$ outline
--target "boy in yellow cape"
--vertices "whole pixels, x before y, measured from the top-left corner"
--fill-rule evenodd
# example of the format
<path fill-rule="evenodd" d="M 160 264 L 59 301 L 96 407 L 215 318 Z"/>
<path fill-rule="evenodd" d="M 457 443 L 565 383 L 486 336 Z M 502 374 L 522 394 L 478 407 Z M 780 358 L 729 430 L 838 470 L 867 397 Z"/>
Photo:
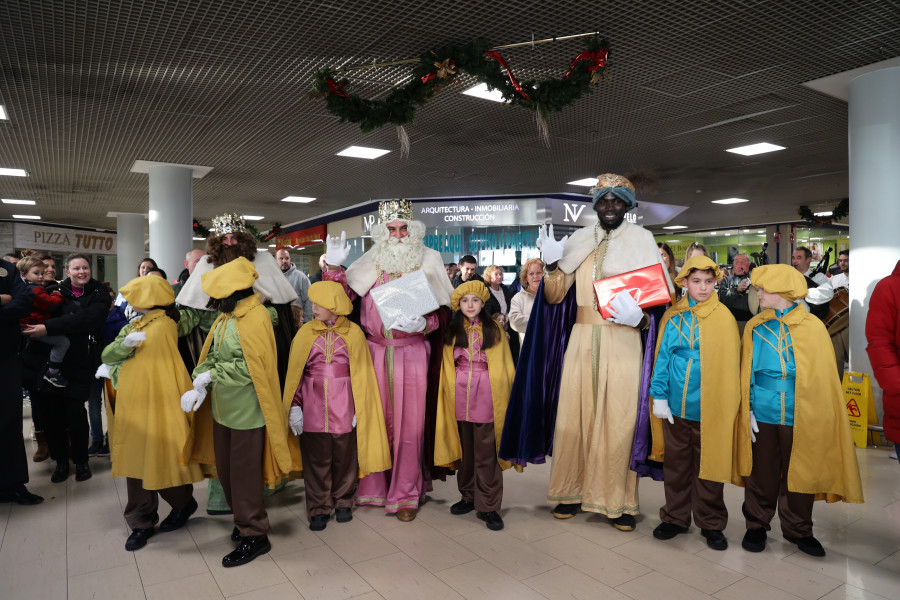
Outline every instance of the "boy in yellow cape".
<path fill-rule="evenodd" d="M 723 277 L 717 264 L 704 255 L 695 255 L 687 260 L 675 280 L 676 288 L 686 285 L 687 293 L 665 313 L 661 322 L 650 392 L 653 403 L 654 425 L 662 424 L 664 446 L 654 445 L 654 460 L 662 460 L 666 503 L 660 510 L 661 523 L 653 531 L 654 538 L 666 540 L 688 531 L 692 515 L 709 547 L 716 550 L 726 550 L 728 543 L 723 533 L 728 516 L 723 496 L 724 483 L 740 481 L 740 476 L 750 474 L 749 408 L 741 403 L 739 384 L 734 375 L 739 370 L 740 344 L 736 322 L 729 309 L 720 303 L 714 286 Z"/>
<path fill-rule="evenodd" d="M 447 329 L 443 349 L 436 426 L 434 465 L 458 468 L 457 481 L 462 499 L 451 507 L 451 514 L 460 515 L 476 510 L 478 518 L 484 521 L 490 530 L 500 530 L 505 525 L 498 512 L 502 503 L 503 482 L 502 471 L 514 465 L 497 457 L 510 391 L 514 376 L 514 367 L 505 331 L 492 319 L 484 307 L 490 293 L 481 281 L 469 281 L 456 288 L 451 296 L 451 307 L 455 312 Z M 518 472 L 523 467 L 515 465 Z"/>
<path fill-rule="evenodd" d="M 352 508 L 360 477 L 391 468 L 391 460 L 380 396 L 367 340 L 359 326 L 349 321 L 346 316 L 352 311 L 351 301 L 340 284 L 331 280 L 314 283 L 308 290 L 315 319 L 305 324 L 296 335 L 291 346 L 283 403 L 290 406 L 289 421 L 292 432 L 299 436 L 303 465 L 307 508 L 311 531 L 324 530 L 333 509 L 338 523 L 352 521 Z"/>
<path fill-rule="evenodd" d="M 141 317 L 121 329 L 116 339 L 102 351 L 102 364 L 97 372 L 97 377 L 108 377 L 117 391 L 115 412 L 109 414 L 112 477 L 126 477 L 128 499 L 124 511 L 125 521 L 132 530 L 125 544 L 126 551 L 142 549 L 154 533 L 160 495 L 173 509 L 160 525 L 160 533 L 182 528 L 199 506 L 193 497 L 193 482 L 203 481 L 204 475 L 199 464 L 179 465 L 182 446 L 190 430 L 189 418 L 174 401 L 191 388 L 191 379 L 178 353 L 176 323 L 179 318 L 171 285 L 161 277 L 135 278 L 118 291 Z"/>
<path fill-rule="evenodd" d="M 835 372 L 833 347 L 823 323 L 794 301 L 807 295 L 807 282 L 800 272 L 788 265 L 766 265 L 751 272 L 751 285 L 756 286 L 762 311 L 747 323 L 742 341 L 741 382 L 742 399 L 749 401 L 753 448 L 753 469 L 745 481 L 745 499 L 743 507 L 747 530 L 742 543 L 744 549 L 756 553 L 764 550 L 771 520 L 777 507 L 784 538 L 809 555 L 822 557 L 826 551 L 813 535 L 812 511 L 814 500 L 863 502 L 861 483 L 841 386 Z"/>
<path fill-rule="evenodd" d="M 182 396 L 182 410 L 195 412 L 192 430 L 182 455 L 182 461 L 215 464 L 229 505 L 233 508 L 235 528 L 231 539 L 240 542 L 236 549 L 223 558 L 223 567 L 243 565 L 271 549 L 267 536 L 270 527 L 263 500 L 263 484 L 269 487 L 279 484 L 290 474 L 300 469 L 299 447 L 296 438 L 289 436 L 287 417 L 288 406 L 282 404 L 277 368 L 276 347 L 269 314 L 251 287 L 258 277 L 252 263 L 241 257 L 202 275 L 202 288 L 211 298 L 209 307 L 222 313 L 213 324 L 194 372 L 193 389 Z M 205 402 L 207 386 L 211 386 L 210 402 Z"/>

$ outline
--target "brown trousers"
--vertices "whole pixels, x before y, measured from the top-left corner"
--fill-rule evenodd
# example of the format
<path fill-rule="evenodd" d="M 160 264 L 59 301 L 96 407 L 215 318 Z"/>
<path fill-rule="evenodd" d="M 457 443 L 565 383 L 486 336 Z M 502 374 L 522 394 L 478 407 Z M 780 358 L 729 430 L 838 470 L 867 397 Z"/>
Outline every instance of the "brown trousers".
<path fill-rule="evenodd" d="M 228 505 L 233 509 L 234 523 L 242 537 L 264 535 L 271 529 L 263 501 L 263 489 L 262 462 L 266 431 L 265 427 L 247 430 L 230 429 L 214 421 L 213 438 L 218 476 L 223 488 Z"/>
<path fill-rule="evenodd" d="M 308 517 L 331 513 L 334 508 L 352 508 L 358 486 L 358 461 L 356 430 L 345 434 L 335 434 L 320 432 L 303 432 L 299 438 L 302 457 Z"/>
<path fill-rule="evenodd" d="M 493 423 L 475 423 L 460 421 L 458 425 L 462 450 L 462 458 L 457 476 L 458 487 L 463 500 L 473 502 L 477 511 L 482 512 L 498 511 L 501 507 L 503 491 L 503 481 L 502 470 L 497 459 L 495 435 Z"/>
<path fill-rule="evenodd" d="M 722 531 L 727 524 L 728 513 L 723 497 L 724 484 L 699 478 L 701 451 L 700 422 L 674 417 L 674 424 L 663 421 L 665 452 L 663 471 L 666 503 L 660 510 L 661 521 L 684 527 L 690 526 L 692 511 L 696 525 L 703 529 Z"/>
<path fill-rule="evenodd" d="M 789 468 L 793 437 L 793 428 L 789 426 L 758 423 L 759 431 L 753 444 L 753 467 L 750 476 L 745 479 L 745 500 L 743 506 L 747 529 L 763 528 L 768 531 L 777 506 L 783 534 L 792 537 L 811 537 L 813 525 L 811 516 L 814 502 L 814 495 L 792 492 L 787 490 L 787 475 Z"/>
<path fill-rule="evenodd" d="M 124 517 L 129 528 L 134 529 L 146 529 L 152 527 L 158 520 L 159 495 L 174 509 L 183 509 L 187 507 L 192 497 L 193 489 L 192 484 L 187 484 L 159 490 L 146 490 L 143 486 L 143 480 L 130 477 L 126 478 L 127 502 L 124 511 Z"/>

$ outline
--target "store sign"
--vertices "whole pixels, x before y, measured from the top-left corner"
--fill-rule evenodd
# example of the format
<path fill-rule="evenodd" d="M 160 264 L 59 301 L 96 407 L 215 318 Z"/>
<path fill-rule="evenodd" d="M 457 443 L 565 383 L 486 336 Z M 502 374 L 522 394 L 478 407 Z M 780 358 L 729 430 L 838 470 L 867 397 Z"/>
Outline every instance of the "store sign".
<path fill-rule="evenodd" d="M 325 224 L 316 226 L 282 235 L 276 237 L 276 245 L 277 249 L 288 248 L 297 248 L 323 243 L 327 235 L 327 228 Z"/>
<path fill-rule="evenodd" d="M 15 223 L 14 228 L 14 247 L 23 249 L 28 248 L 62 253 L 71 252 L 81 252 L 95 254 L 113 255 L 117 252 L 116 248 L 117 234 L 43 225 L 24 224 Z"/>
<path fill-rule="evenodd" d="M 436 226 L 503 226 L 536 223 L 535 201 L 530 199 L 521 200 L 500 199 L 502 200 L 473 200 L 452 202 L 417 203 L 413 205 L 415 218 L 423 222 L 427 227 Z"/>
<path fill-rule="evenodd" d="M 521 250 L 535 247 L 537 236 L 537 227 L 526 231 L 503 231 L 501 227 L 493 229 L 486 229 L 464 230 L 457 233 L 426 235 L 423 241 L 424 245 L 440 252 L 455 254 L 475 254 L 482 251 L 488 251 Z"/>

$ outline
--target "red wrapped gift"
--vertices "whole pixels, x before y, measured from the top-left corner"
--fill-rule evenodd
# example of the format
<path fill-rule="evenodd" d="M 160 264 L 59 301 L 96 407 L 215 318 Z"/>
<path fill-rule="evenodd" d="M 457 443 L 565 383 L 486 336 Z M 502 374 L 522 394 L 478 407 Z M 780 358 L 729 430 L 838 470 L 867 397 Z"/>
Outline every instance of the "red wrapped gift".
<path fill-rule="evenodd" d="M 597 280 L 593 284 L 599 310 L 603 317 L 607 318 L 612 316 L 607 307 L 614 297 L 622 291 L 626 291 L 631 294 L 641 308 L 664 305 L 672 301 L 662 264 L 657 263 L 643 268 Z"/>

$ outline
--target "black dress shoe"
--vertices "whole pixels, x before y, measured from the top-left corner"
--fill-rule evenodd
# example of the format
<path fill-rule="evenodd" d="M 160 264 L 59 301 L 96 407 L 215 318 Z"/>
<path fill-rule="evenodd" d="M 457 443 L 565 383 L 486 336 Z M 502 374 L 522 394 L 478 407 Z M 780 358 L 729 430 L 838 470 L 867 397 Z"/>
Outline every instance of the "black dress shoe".
<path fill-rule="evenodd" d="M 742 541 L 742 547 L 746 550 L 752 552 L 761 552 L 765 549 L 767 537 L 765 528 L 754 528 L 747 530 Z"/>
<path fill-rule="evenodd" d="M 722 551 L 728 548 L 728 542 L 721 530 L 713 530 L 701 529 L 701 535 L 706 538 L 707 544 L 711 549 Z"/>
<path fill-rule="evenodd" d="M 128 551 L 135 551 L 142 548 L 147 544 L 147 540 L 155 534 L 155 529 L 151 527 L 144 529 L 134 529 L 126 541 L 125 548 Z"/>
<path fill-rule="evenodd" d="M 51 477 L 51 482 L 56 483 L 64 482 L 68 478 L 70 471 L 70 469 L 68 461 L 58 461 L 55 469 Z"/>
<path fill-rule="evenodd" d="M 478 512 L 477 516 L 480 520 L 485 521 L 486 525 L 490 530 L 497 531 L 502 530 L 504 526 L 504 523 L 497 511 L 492 511 L 488 512 Z"/>
<path fill-rule="evenodd" d="M 460 500 L 451 506 L 450 510 L 451 514 L 456 515 L 461 515 L 469 513 L 475 509 L 474 503 L 464 500 Z"/>
<path fill-rule="evenodd" d="M 235 525 L 232 532 L 230 537 L 233 542 L 240 542 L 242 538 L 240 534 L 239 529 Z"/>
<path fill-rule="evenodd" d="M 43 502 L 44 498 L 35 494 L 30 493 L 23 484 L 16 489 L 11 491 L 0 492 L 0 503 L 16 503 L 22 505 L 35 505 Z"/>
<path fill-rule="evenodd" d="M 250 562 L 260 555 L 267 553 L 272 549 L 266 534 L 259 536 L 251 536 L 243 537 L 241 542 L 236 549 L 224 557 L 222 561 L 223 567 L 236 567 Z"/>
<path fill-rule="evenodd" d="M 653 537 L 660 540 L 668 540 L 674 538 L 677 534 L 686 533 L 689 529 L 688 527 L 684 527 L 668 522 L 661 522 L 653 531 Z"/>
<path fill-rule="evenodd" d="M 629 514 L 624 514 L 614 519 L 611 519 L 612 525 L 617 529 L 621 531 L 631 531 L 635 529 L 636 525 L 636 520 L 634 516 Z"/>
<path fill-rule="evenodd" d="M 75 477 L 76 481 L 81 482 L 90 479 L 92 476 L 88 463 L 85 463 L 80 464 L 76 464 L 76 475 Z"/>
<path fill-rule="evenodd" d="M 335 509 L 335 518 L 338 523 L 345 523 L 351 521 L 353 517 L 352 514 L 352 509 L 349 507 L 339 507 Z"/>
<path fill-rule="evenodd" d="M 188 506 L 182 509 L 173 509 L 167 517 L 162 522 L 159 527 L 159 532 L 169 532 L 179 529 L 185 525 L 190 517 L 198 509 L 198 504 L 195 499 L 191 498 Z"/>
<path fill-rule="evenodd" d="M 827 554 L 820 542 L 813 536 L 809 536 L 800 538 L 784 535 L 785 540 L 797 545 L 800 551 L 815 557 L 823 557 Z"/>
<path fill-rule="evenodd" d="M 315 515 L 310 518 L 309 527 L 310 531 L 321 531 L 325 529 L 328 521 L 330 518 L 330 514 L 318 514 L 320 515 Z"/>
<path fill-rule="evenodd" d="M 559 504 L 553 509 L 552 514 L 554 518 L 561 519 L 566 519 L 571 518 L 580 510 L 580 504 Z"/>

